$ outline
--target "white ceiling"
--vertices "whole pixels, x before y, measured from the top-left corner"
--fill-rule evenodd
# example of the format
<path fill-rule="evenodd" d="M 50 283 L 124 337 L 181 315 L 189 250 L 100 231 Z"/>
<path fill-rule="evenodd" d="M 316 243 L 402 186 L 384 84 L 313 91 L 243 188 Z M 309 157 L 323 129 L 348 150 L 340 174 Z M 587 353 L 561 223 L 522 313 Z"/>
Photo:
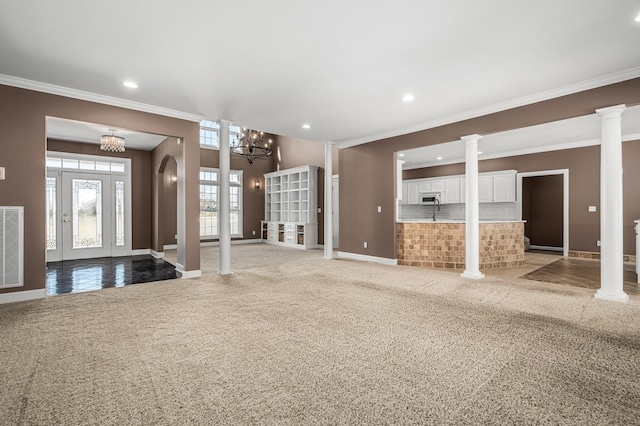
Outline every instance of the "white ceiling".
<path fill-rule="evenodd" d="M 595 145 L 600 144 L 601 132 L 601 119 L 596 113 L 586 116 L 564 120 L 508 131 L 485 135 L 478 141 L 479 160 L 526 154 Z M 398 159 L 404 161 L 403 170 L 465 162 L 465 142 L 460 140 L 398 152 Z M 622 126 L 622 136 L 624 141 L 636 140 L 640 139 L 640 106 L 628 107 L 623 113 Z"/>
<path fill-rule="evenodd" d="M 51 117 L 47 117 L 46 124 L 46 133 L 48 138 L 56 139 L 74 142 L 80 142 L 92 144 L 100 144 L 100 136 L 106 134 L 111 134 L 111 130 L 115 130 L 114 134 L 125 138 L 125 148 L 151 151 L 164 140 L 167 136 L 137 132 L 93 123 L 89 123 L 63 119 Z"/>
<path fill-rule="evenodd" d="M 340 146 L 348 146 L 592 87 L 640 76 L 640 23 L 633 21 L 640 12 L 638 0 L 595 1 L 567 0 L 514 1 L 510 0 L 398 0 L 394 1 L 276 0 L 157 0 L 153 2 L 136 0 L 84 1 L 0 0 L 0 83 L 20 85 L 24 79 L 214 119 L 227 118 L 240 125 L 314 141 L 334 141 Z M 122 80 L 132 79 L 141 86 L 134 90 L 121 86 Z M 407 93 L 415 94 L 415 101 L 406 103 L 400 99 Z M 302 123 L 310 123 L 311 129 L 301 129 Z"/>

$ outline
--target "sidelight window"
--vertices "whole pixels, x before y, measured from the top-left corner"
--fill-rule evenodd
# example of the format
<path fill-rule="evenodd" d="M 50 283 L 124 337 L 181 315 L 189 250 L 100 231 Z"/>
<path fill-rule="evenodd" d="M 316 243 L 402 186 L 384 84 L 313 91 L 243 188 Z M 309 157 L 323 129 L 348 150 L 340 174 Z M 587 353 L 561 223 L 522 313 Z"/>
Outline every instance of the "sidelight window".
<path fill-rule="evenodd" d="M 200 235 L 202 239 L 215 238 L 219 237 L 220 226 L 218 212 L 219 193 L 220 189 L 219 173 L 218 169 L 203 168 L 200 172 Z M 243 218 L 242 205 L 242 171 L 230 171 L 230 207 L 231 235 L 234 237 L 242 237 L 242 222 Z"/>

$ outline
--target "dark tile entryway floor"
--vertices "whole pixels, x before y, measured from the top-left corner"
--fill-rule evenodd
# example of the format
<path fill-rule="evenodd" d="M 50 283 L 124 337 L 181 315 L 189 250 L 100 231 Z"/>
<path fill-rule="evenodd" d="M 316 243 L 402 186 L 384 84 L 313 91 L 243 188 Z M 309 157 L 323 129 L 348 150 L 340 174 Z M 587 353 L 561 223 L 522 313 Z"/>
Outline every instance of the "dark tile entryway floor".
<path fill-rule="evenodd" d="M 89 291 L 113 287 L 122 287 L 126 285 L 165 280 L 177 278 L 175 266 L 161 259 L 157 259 L 149 255 L 138 255 L 140 256 L 117 257 L 77 260 L 54 262 L 47 263 L 46 280 L 47 295 L 56 295 Z"/>

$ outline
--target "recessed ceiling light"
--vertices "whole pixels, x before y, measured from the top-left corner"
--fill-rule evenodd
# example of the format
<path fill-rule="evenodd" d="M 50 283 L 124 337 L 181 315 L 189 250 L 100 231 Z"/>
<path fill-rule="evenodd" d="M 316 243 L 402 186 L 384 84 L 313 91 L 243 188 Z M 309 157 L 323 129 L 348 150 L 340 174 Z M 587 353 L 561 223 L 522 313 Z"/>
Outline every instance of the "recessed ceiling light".
<path fill-rule="evenodd" d="M 138 84 L 132 81 L 124 81 L 122 84 L 126 87 L 134 89 L 138 88 Z"/>
<path fill-rule="evenodd" d="M 402 99 L 402 100 L 407 102 L 410 101 L 414 100 L 414 95 L 410 94 L 406 94 Z"/>
<path fill-rule="evenodd" d="M 438 158 L 437 156 L 437 160 L 443 160 L 443 157 L 439 156 Z"/>
<path fill-rule="evenodd" d="M 635 19 L 636 22 L 640 22 L 640 14 L 638 14 Z"/>
<path fill-rule="evenodd" d="M 476 152 L 480 155 L 481 154 L 483 154 L 483 152 L 481 151 Z"/>
<path fill-rule="evenodd" d="M 403 153 L 399 153 L 398 155 L 399 157 L 403 157 L 406 155 Z"/>
<path fill-rule="evenodd" d="M 302 127 L 304 129 L 310 129 L 311 126 L 308 124 L 303 124 Z"/>

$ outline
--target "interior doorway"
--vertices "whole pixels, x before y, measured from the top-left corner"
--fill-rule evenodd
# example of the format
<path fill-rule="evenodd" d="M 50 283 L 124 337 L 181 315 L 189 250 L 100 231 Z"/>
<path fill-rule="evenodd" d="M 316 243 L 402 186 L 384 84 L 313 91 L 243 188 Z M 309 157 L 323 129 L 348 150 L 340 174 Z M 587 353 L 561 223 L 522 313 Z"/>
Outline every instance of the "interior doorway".
<path fill-rule="evenodd" d="M 568 206 L 569 201 L 568 194 L 568 169 L 520 173 L 517 177 L 517 195 L 519 215 L 520 219 L 525 221 L 525 242 L 527 238 L 531 249 L 545 250 L 562 252 L 563 256 L 568 256 L 569 242 Z"/>

